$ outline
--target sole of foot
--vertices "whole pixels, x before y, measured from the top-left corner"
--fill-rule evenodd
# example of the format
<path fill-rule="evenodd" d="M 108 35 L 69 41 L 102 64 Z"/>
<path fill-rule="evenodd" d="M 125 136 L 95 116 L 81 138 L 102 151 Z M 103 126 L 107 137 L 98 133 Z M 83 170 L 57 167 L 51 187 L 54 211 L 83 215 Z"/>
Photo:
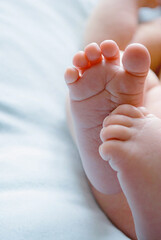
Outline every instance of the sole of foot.
<path fill-rule="evenodd" d="M 100 192 L 108 194 L 116 193 L 121 191 L 116 172 L 106 163 L 102 160 L 99 154 L 99 145 L 102 143 L 99 136 L 104 118 L 114 110 L 118 106 L 122 104 L 130 104 L 136 106 L 141 106 L 143 102 L 145 87 L 145 82 L 150 66 L 150 56 L 147 50 L 143 45 L 137 44 L 131 44 L 125 49 L 124 53 L 120 52 L 117 44 L 114 41 L 109 40 L 102 42 L 99 47 L 96 43 L 89 44 L 84 50 L 79 52 L 74 56 L 73 61 L 74 67 L 66 69 L 65 78 L 69 91 L 70 105 L 77 143 L 84 169 L 88 178 L 94 187 Z"/>
<path fill-rule="evenodd" d="M 125 195 L 131 209 L 135 225 L 137 237 L 142 240 L 160 239 L 161 233 L 160 224 L 161 226 L 161 191 L 160 193 L 161 185 L 161 178 L 160 174 L 161 164 L 161 151 L 160 147 L 161 131 L 161 120 L 153 115 L 148 113 L 146 109 L 142 108 L 136 108 L 130 105 L 122 105 L 117 108 L 104 120 L 103 127 L 100 134 L 103 143 L 100 147 L 100 154 L 105 161 L 108 161 L 113 170 L 116 171 L 122 189 Z"/>

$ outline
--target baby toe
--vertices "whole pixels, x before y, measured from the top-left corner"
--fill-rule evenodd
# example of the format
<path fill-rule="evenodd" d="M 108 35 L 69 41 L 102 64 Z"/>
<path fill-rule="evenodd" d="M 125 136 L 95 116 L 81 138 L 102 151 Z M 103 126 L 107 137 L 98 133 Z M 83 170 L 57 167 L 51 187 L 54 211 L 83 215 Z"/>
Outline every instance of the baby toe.
<path fill-rule="evenodd" d="M 104 161 L 108 161 L 109 164 L 113 170 L 119 173 L 124 171 L 128 170 L 129 160 L 128 162 L 127 154 L 129 150 L 128 145 L 124 144 L 126 143 L 121 141 L 115 140 L 111 140 L 103 143 L 99 148 L 99 153 L 101 157 Z"/>
<path fill-rule="evenodd" d="M 64 77 L 66 81 L 67 84 L 69 84 L 73 83 L 79 79 L 79 71 L 75 68 L 67 68 L 65 72 Z"/>
<path fill-rule="evenodd" d="M 144 115 L 141 109 L 135 107 L 131 105 L 125 104 L 119 106 L 110 114 L 113 115 L 118 114 L 120 115 L 127 116 L 131 118 L 143 118 L 144 116 Z"/>
<path fill-rule="evenodd" d="M 146 47 L 145 48 L 142 44 L 134 43 L 135 44 L 130 44 L 125 50 L 124 54 L 123 55 L 122 62 L 125 70 L 129 73 L 136 76 L 146 76 L 148 73 L 150 66 L 151 61 L 150 59 L 150 55 Z"/>
<path fill-rule="evenodd" d="M 101 130 L 100 135 L 101 140 L 104 142 L 106 141 L 116 139 L 114 140 L 124 141 L 128 140 L 131 136 L 131 132 L 130 128 L 124 127 L 126 126 L 115 125 L 111 125 L 106 127 L 105 127 Z"/>
<path fill-rule="evenodd" d="M 93 64 L 100 62 L 102 59 L 101 54 L 101 50 L 99 46 L 95 43 L 90 43 L 92 44 L 87 45 L 84 51 L 85 51 L 86 56 L 92 65 Z"/>
<path fill-rule="evenodd" d="M 118 45 L 112 40 L 106 40 L 102 42 L 100 46 L 102 53 L 106 60 L 111 61 L 115 61 L 115 63 L 119 64 L 120 62 L 120 53 Z"/>
<path fill-rule="evenodd" d="M 78 68 L 81 69 L 83 69 L 89 67 L 89 62 L 84 51 L 79 51 L 78 54 L 77 52 L 73 58 L 73 65 Z"/>
<path fill-rule="evenodd" d="M 118 155 L 120 155 L 120 153 L 122 153 L 124 145 L 123 144 L 121 141 L 113 140 L 109 140 L 111 141 L 107 141 L 101 144 L 99 148 L 99 153 L 102 159 L 106 161 L 112 161 L 110 160 L 114 161 L 116 160 Z"/>
<path fill-rule="evenodd" d="M 114 115 L 110 115 L 104 119 L 103 123 L 103 127 L 106 127 L 110 125 L 119 125 L 127 127 L 132 127 L 133 124 L 132 119 L 126 116 L 117 114 L 112 114 Z"/>

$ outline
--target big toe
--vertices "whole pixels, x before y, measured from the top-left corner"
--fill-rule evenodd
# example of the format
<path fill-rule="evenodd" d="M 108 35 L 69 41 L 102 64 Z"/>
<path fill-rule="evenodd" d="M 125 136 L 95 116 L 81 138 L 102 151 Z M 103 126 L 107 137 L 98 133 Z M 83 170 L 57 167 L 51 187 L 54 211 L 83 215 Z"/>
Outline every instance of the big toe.
<path fill-rule="evenodd" d="M 130 44 L 125 50 L 125 51 L 123 55 L 122 62 L 125 70 L 129 73 L 136 76 L 146 76 L 148 73 L 150 66 L 151 61 L 150 59 L 150 55 L 147 49 L 147 48 L 140 44 Z"/>

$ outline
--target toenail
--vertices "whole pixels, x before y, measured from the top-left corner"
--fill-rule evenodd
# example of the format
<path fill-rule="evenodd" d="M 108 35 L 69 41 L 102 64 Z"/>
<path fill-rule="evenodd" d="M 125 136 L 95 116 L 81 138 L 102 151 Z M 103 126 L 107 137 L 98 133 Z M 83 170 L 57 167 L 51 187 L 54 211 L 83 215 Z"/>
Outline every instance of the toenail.
<path fill-rule="evenodd" d="M 111 157 L 109 160 L 109 164 L 113 170 L 115 170 L 113 162 Z"/>
<path fill-rule="evenodd" d="M 101 141 L 104 142 L 106 140 L 104 136 L 105 128 L 102 128 L 100 134 Z"/>
<path fill-rule="evenodd" d="M 109 118 L 109 116 L 107 116 L 103 121 L 103 125 L 102 123 L 103 127 L 106 127 L 107 121 Z"/>
<path fill-rule="evenodd" d="M 108 155 L 104 153 L 103 147 L 104 148 L 103 144 L 101 145 L 100 145 L 99 149 L 99 153 L 101 157 L 104 161 L 110 161 L 111 157 L 110 157 L 108 153 Z"/>

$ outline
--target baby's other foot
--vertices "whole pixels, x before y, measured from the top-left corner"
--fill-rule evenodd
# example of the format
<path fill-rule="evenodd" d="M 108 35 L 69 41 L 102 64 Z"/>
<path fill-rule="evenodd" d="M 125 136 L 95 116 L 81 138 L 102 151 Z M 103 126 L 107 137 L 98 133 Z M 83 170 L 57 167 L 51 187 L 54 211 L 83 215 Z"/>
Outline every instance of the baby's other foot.
<path fill-rule="evenodd" d="M 161 150 L 160 146 L 161 138 L 161 120 L 153 115 L 148 113 L 144 108 L 136 108 L 130 105 L 122 105 L 116 109 L 104 120 L 103 127 L 101 131 L 101 138 L 103 143 L 100 147 L 100 153 L 103 159 L 109 162 L 110 165 L 117 174 L 120 184 L 130 206 L 134 220 L 137 236 L 139 240 L 159 240 L 161 237 L 161 176 Z"/>
<path fill-rule="evenodd" d="M 112 170 L 110 166 L 101 159 L 98 149 L 101 142 L 99 135 L 102 125 L 103 119 L 120 104 L 131 104 L 137 106 L 142 105 L 143 101 L 145 80 L 149 70 L 150 62 L 150 57 L 146 48 L 139 44 L 133 44 L 128 46 L 122 55 L 120 60 L 120 52 L 116 42 L 108 40 L 101 43 L 100 47 L 95 43 L 89 44 L 84 51 L 79 52 L 74 56 L 73 63 L 76 68 L 67 68 L 65 75 L 66 82 L 69 88 L 70 101 L 71 109 L 77 142 L 84 169 L 88 178 L 96 189 L 103 193 L 110 194 L 115 193 L 120 191 L 120 186 L 117 177 L 116 172 Z"/>

